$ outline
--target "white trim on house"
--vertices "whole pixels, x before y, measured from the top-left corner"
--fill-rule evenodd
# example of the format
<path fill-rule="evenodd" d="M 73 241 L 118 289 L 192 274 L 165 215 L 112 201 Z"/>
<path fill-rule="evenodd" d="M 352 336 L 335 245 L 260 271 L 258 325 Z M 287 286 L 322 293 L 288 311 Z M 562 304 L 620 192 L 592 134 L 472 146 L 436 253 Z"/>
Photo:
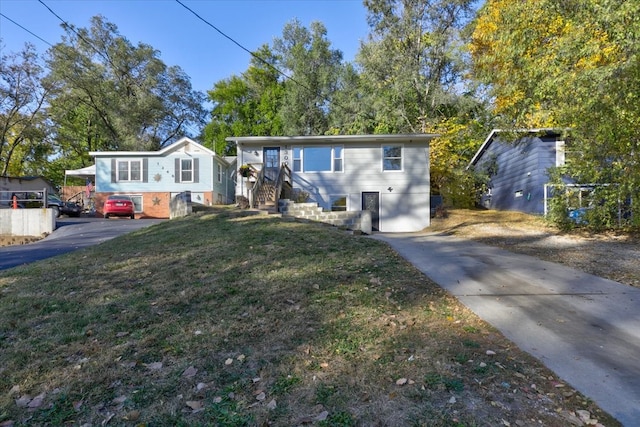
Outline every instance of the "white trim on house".
<path fill-rule="evenodd" d="M 172 152 L 198 153 L 199 152 L 209 155 L 223 162 L 227 166 L 232 162 L 227 159 L 232 159 L 233 157 L 226 157 L 217 155 L 215 152 L 189 138 L 185 137 L 158 151 L 92 151 L 88 153 L 94 157 L 163 157 Z"/>
<path fill-rule="evenodd" d="M 392 135 L 339 135 L 307 136 L 227 137 L 227 141 L 237 143 L 237 169 L 246 163 L 259 170 L 263 165 L 263 147 L 280 147 L 280 164 L 287 164 L 292 171 L 292 187 L 309 195 L 308 200 L 317 204 L 325 210 L 330 210 L 336 196 L 344 196 L 347 211 L 361 211 L 363 193 L 374 193 L 378 195 L 378 210 L 377 214 L 379 231 L 388 232 L 406 232 L 423 230 L 430 222 L 429 142 L 439 135 L 431 134 L 396 134 Z M 322 158 L 323 170 L 305 171 L 305 154 L 302 149 L 299 157 L 294 157 L 294 147 L 303 149 L 308 147 L 331 147 L 331 166 L 327 168 L 326 152 Z M 390 161 L 394 167 L 390 170 L 384 167 L 384 145 L 401 147 L 399 166 L 397 156 Z M 253 186 L 249 179 L 243 178 L 237 180 L 236 195 L 249 198 L 249 188 Z M 335 160 L 334 149 L 341 146 L 341 171 L 335 171 Z M 299 161 L 299 171 L 293 165 Z"/>
<path fill-rule="evenodd" d="M 227 137 L 226 141 L 249 145 L 253 144 L 262 145 L 265 143 L 278 143 L 282 145 L 289 145 L 293 146 L 302 142 L 306 144 L 343 144 L 346 142 L 374 142 L 381 143 L 385 141 L 390 142 L 411 142 L 412 140 L 426 142 L 440 135 L 436 134 L 381 134 L 379 135 L 332 135 L 310 136 L 268 136 L 262 137 L 256 136 L 234 137 Z"/>

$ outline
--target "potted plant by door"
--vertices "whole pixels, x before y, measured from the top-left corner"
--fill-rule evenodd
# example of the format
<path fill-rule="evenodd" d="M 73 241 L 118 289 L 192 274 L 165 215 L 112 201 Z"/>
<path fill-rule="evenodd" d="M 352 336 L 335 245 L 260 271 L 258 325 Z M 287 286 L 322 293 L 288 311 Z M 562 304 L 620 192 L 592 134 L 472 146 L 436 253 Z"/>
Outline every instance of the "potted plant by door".
<path fill-rule="evenodd" d="M 243 165 L 239 167 L 239 173 L 242 177 L 247 178 L 251 177 L 253 173 L 253 170 L 250 165 L 246 164 Z"/>

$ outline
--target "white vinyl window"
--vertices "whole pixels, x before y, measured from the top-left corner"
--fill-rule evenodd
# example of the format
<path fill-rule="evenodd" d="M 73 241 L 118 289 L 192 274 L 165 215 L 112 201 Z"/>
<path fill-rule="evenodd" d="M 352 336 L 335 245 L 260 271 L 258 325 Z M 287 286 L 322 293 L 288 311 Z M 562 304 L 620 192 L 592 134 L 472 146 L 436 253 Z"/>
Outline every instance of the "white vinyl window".
<path fill-rule="evenodd" d="M 222 178 L 223 174 L 222 171 L 222 167 L 218 162 L 217 167 L 217 180 L 220 184 L 222 182 Z"/>
<path fill-rule="evenodd" d="M 181 159 L 180 164 L 180 174 L 181 182 L 193 182 L 193 159 Z"/>
<path fill-rule="evenodd" d="M 390 145 L 382 147 L 382 163 L 383 171 L 402 171 L 402 157 L 403 147 L 400 145 Z"/>
<path fill-rule="evenodd" d="M 341 146 L 334 146 L 333 149 L 333 171 L 336 172 L 342 172 L 343 170 L 343 147 Z"/>
<path fill-rule="evenodd" d="M 343 172 L 343 146 L 311 146 L 309 147 L 294 147 L 293 152 L 294 172 Z"/>
<path fill-rule="evenodd" d="M 293 150 L 293 171 L 296 172 L 301 172 L 302 170 L 302 149 L 298 147 L 294 147 Z"/>
<path fill-rule="evenodd" d="M 142 179 L 142 164 L 140 160 L 117 160 L 117 181 L 122 182 L 140 182 Z"/>

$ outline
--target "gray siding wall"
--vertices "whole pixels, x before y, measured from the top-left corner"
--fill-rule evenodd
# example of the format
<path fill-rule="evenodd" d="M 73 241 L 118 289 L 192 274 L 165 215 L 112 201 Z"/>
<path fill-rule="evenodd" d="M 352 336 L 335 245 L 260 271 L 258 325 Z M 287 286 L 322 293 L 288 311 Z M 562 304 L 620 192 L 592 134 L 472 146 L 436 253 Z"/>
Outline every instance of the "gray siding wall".
<path fill-rule="evenodd" d="M 498 140 L 492 142 L 475 166 L 476 171 L 486 169 L 493 161 L 497 166 L 498 172 L 490 180 L 490 192 L 482 197 L 482 203 L 485 207 L 500 210 L 512 210 L 536 214 L 544 214 L 544 185 L 549 182 L 548 169 L 556 165 L 556 138 L 550 137 L 526 137 L 513 144 L 509 144 Z"/>
<path fill-rule="evenodd" d="M 401 171 L 382 171 L 382 143 L 354 143 L 339 144 L 344 147 L 343 158 L 343 172 L 293 172 L 293 186 L 310 194 L 310 200 L 327 210 L 331 208 L 331 199 L 335 196 L 347 196 L 347 211 L 357 211 L 362 209 L 362 192 L 379 192 L 380 207 L 379 230 L 386 232 L 405 232 L 422 230 L 430 225 L 430 195 L 429 150 L 428 143 L 409 142 L 405 143 L 389 143 L 389 145 L 401 145 L 403 149 L 402 158 L 403 166 Z M 262 162 L 262 147 L 251 147 L 240 152 L 238 164 Z M 287 162 L 293 171 L 293 146 L 280 146 L 281 162 Z M 235 193 L 243 195 L 246 191 L 240 178 Z"/>

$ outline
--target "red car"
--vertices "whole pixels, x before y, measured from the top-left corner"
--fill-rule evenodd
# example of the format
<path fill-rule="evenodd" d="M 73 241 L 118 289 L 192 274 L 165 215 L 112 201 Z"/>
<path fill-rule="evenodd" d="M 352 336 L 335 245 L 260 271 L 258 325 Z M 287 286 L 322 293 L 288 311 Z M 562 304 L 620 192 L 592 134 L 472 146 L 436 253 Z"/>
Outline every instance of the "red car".
<path fill-rule="evenodd" d="M 110 195 L 107 199 L 104 204 L 103 211 L 104 218 L 108 218 L 111 216 L 125 216 L 133 219 L 135 218 L 134 211 L 134 204 L 130 197 L 125 195 Z"/>

